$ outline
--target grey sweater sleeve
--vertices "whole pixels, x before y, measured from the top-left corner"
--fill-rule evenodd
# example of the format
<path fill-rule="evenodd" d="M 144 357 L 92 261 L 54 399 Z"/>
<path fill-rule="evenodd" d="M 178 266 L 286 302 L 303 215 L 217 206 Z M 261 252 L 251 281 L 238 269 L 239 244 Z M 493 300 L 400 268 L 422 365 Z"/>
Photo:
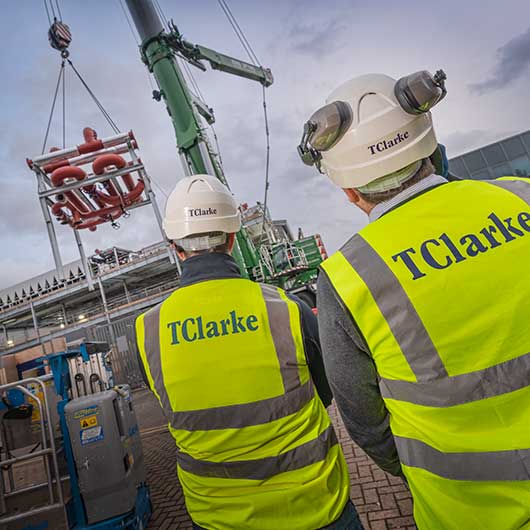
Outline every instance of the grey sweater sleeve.
<path fill-rule="evenodd" d="M 317 317 L 313 313 L 309 306 L 299 298 L 291 293 L 287 293 L 287 296 L 299 306 L 300 310 L 305 353 L 308 366 L 312 379 L 318 394 L 325 407 L 327 407 L 331 404 L 333 397 L 326 375 L 322 357 L 318 329 Z"/>
<path fill-rule="evenodd" d="M 329 280 L 324 273 L 320 273 L 317 284 L 317 299 L 319 332 L 325 368 L 335 400 L 347 430 L 353 440 L 384 470 L 394 475 L 401 475 L 401 467 L 392 434 L 389 427 L 389 415 L 379 390 L 377 371 L 367 346 L 348 311 L 342 304 Z"/>

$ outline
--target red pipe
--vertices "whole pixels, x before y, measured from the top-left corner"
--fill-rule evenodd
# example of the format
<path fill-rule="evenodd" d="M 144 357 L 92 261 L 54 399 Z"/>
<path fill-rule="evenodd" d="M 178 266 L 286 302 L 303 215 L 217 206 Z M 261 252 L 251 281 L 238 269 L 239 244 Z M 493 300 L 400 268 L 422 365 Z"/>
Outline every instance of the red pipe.
<path fill-rule="evenodd" d="M 68 224 L 75 229 L 85 229 L 87 228 L 92 231 L 96 230 L 96 225 L 117 219 L 124 213 L 121 207 L 110 207 L 90 213 L 90 216 L 84 216 L 89 218 L 84 220 L 68 201 L 58 201 L 52 205 L 51 211 L 62 224 Z M 72 215 L 68 215 L 63 208 L 68 208 L 72 213 Z"/>
<path fill-rule="evenodd" d="M 85 143 L 89 143 L 97 140 L 97 133 L 93 128 L 89 127 L 85 127 L 82 132 Z"/>
<path fill-rule="evenodd" d="M 125 160 L 121 156 L 114 154 L 107 154 L 97 157 L 93 162 L 92 167 L 95 175 L 102 175 L 107 167 L 114 166 L 118 169 L 122 169 L 126 165 Z M 107 204 L 113 206 L 117 206 L 123 203 L 122 197 L 116 188 L 113 182 L 109 180 L 102 182 L 108 193 L 97 192 L 97 197 Z"/>
<path fill-rule="evenodd" d="M 97 198 L 106 204 L 106 205 L 117 206 L 122 204 L 122 198 L 113 183 L 106 180 L 103 184 L 107 192 L 107 193 L 97 190 L 95 191 Z"/>
<path fill-rule="evenodd" d="M 126 205 L 129 205 L 134 203 L 138 201 L 145 188 L 145 185 L 143 180 L 142 179 L 138 179 L 138 181 L 133 190 L 126 195 L 125 199 Z"/>
<path fill-rule="evenodd" d="M 69 225 L 73 226 L 82 222 L 84 215 L 89 212 L 80 211 L 78 207 L 65 197 L 65 195 L 59 195 L 56 197 L 57 201 L 52 208 L 52 213 L 63 219 L 67 220 Z M 64 210 L 65 206 L 70 212 L 69 216 Z"/>
<path fill-rule="evenodd" d="M 51 177 L 52 184 L 57 187 L 63 185 L 66 179 L 74 179 L 80 181 L 86 178 L 86 173 L 81 168 L 74 166 L 67 166 L 56 169 L 52 174 Z M 62 201 L 64 206 L 67 202 L 68 206 L 75 218 L 78 217 L 74 214 L 77 213 L 79 217 L 85 217 L 96 211 L 81 200 L 74 190 L 64 192 L 67 201 Z M 75 219 L 78 223 L 80 220 Z"/>
<path fill-rule="evenodd" d="M 84 154 L 88 153 L 104 148 L 104 144 L 101 140 L 97 138 L 97 134 L 95 130 L 89 127 L 85 127 L 83 130 L 83 135 L 85 142 L 77 147 L 79 154 Z"/>
<path fill-rule="evenodd" d="M 75 166 L 59 167 L 52 173 L 51 178 L 52 184 L 57 187 L 62 186 L 65 179 L 69 178 L 73 178 L 79 181 L 86 179 L 86 174 L 84 170 Z"/>
<path fill-rule="evenodd" d="M 128 173 L 122 176 L 124 183 L 128 191 L 125 195 L 118 194 L 118 198 L 113 192 L 117 189 L 113 186 L 107 188 L 110 195 L 99 192 L 98 197 L 109 205 L 118 205 L 120 204 L 129 205 L 137 201 L 145 187 L 144 183 L 140 178 L 135 185 L 131 175 Z M 94 161 L 92 167 L 95 175 L 100 175 L 104 174 L 106 168 L 113 166 L 118 169 L 122 169 L 128 165 L 125 159 L 119 155 L 110 153 L 100 156 Z M 109 180 L 103 184 L 112 184 Z"/>
<path fill-rule="evenodd" d="M 125 159 L 119 155 L 112 153 L 106 154 L 100 156 L 93 162 L 92 166 L 93 170 L 96 175 L 102 175 L 107 167 L 114 166 L 118 169 L 122 169 L 127 165 Z"/>
<path fill-rule="evenodd" d="M 97 225 L 107 222 L 110 220 L 114 221 L 119 218 L 123 214 L 123 210 L 120 208 L 112 208 L 111 210 L 112 212 L 101 216 L 95 219 L 91 219 L 84 222 L 75 227 L 77 229 L 85 229 L 87 228 L 92 231 L 95 231 Z"/>
<path fill-rule="evenodd" d="M 93 161 L 98 155 L 97 154 L 90 157 L 88 157 L 85 155 L 81 155 L 72 157 L 68 159 L 64 158 L 57 161 L 52 162 L 46 165 L 42 168 L 45 173 L 49 173 L 53 172 L 57 168 L 66 166 L 70 165 L 81 166 L 85 164 Z M 105 149 L 109 149 L 114 150 L 114 153 L 119 154 L 126 153 L 130 150 L 127 144 L 110 147 L 105 147 Z M 137 143 L 133 139 L 132 144 L 133 149 L 138 149 Z M 31 168 L 32 160 L 26 159 Z"/>
<path fill-rule="evenodd" d="M 61 204 L 57 203 L 54 203 L 51 209 L 52 213 L 56 216 L 57 220 L 59 220 L 61 224 L 70 224 L 71 226 L 70 217 L 64 211 Z"/>
<path fill-rule="evenodd" d="M 134 189 L 135 186 L 134 181 L 130 173 L 128 173 L 124 175 L 123 174 L 122 178 L 129 193 L 130 192 Z"/>
<path fill-rule="evenodd" d="M 65 206 L 71 211 L 75 221 L 79 222 L 83 219 L 91 219 L 110 215 L 115 216 L 121 216 L 122 212 L 121 207 L 111 206 L 103 207 L 97 210 L 79 211 L 79 206 L 66 198 L 64 194 L 58 194 L 56 197 L 56 202 L 54 206 L 59 205 L 61 208 Z M 76 221 L 76 212 L 80 217 Z"/>
<path fill-rule="evenodd" d="M 56 186 L 61 186 L 67 178 L 74 178 L 79 181 L 83 180 L 86 176 L 86 173 L 80 167 L 67 165 L 55 169 L 51 176 L 52 184 Z M 79 199 L 77 195 L 74 191 L 68 191 L 65 194 L 76 209 L 78 209 L 81 215 L 85 216 L 90 212 L 94 211 Z M 105 207 L 105 203 L 99 199 L 96 193 L 95 185 L 91 184 L 82 188 L 96 204 L 100 208 Z"/>
<path fill-rule="evenodd" d="M 43 167 L 43 171 L 46 173 L 50 173 L 54 171 L 56 169 L 61 168 L 59 167 L 69 166 L 70 164 L 69 160 L 65 159 L 58 161 L 50 164 Z"/>

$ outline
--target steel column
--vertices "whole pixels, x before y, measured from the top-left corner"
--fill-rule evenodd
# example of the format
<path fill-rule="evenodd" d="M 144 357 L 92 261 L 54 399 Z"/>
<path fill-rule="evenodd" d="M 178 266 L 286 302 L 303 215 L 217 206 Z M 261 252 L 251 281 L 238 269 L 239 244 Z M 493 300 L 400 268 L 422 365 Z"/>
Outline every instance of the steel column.
<path fill-rule="evenodd" d="M 105 316 L 112 342 L 112 346 L 117 349 L 117 343 L 116 338 L 110 317 L 108 309 L 107 301 L 105 293 L 102 282 L 100 277 L 98 277 L 97 280 L 104 308 Z"/>
<path fill-rule="evenodd" d="M 86 256 L 79 231 L 73 228 L 74 235 L 78 248 L 83 268 L 87 282 L 89 291 L 93 291 L 95 289 L 91 269 Z"/>
<path fill-rule="evenodd" d="M 56 234 L 45 197 L 40 195 L 46 191 L 46 185 L 40 170 L 37 174 L 39 199 L 49 238 L 55 265 L 60 280 L 64 279 L 64 272 Z"/>
<path fill-rule="evenodd" d="M 35 310 L 32 302 L 29 303 L 34 327 L 39 345 L 40 345 L 44 356 L 45 354 L 46 356 L 46 350 L 43 343 L 42 342 L 38 325 L 38 322 Z"/>

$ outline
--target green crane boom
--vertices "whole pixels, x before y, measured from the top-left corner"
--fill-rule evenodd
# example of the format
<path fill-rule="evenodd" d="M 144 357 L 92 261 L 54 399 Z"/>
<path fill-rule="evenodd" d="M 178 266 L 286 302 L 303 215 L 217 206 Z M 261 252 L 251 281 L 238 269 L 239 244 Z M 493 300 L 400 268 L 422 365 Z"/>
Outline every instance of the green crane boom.
<path fill-rule="evenodd" d="M 205 173 L 214 175 L 228 186 L 218 155 L 212 148 L 201 124 L 201 114 L 209 124 L 214 121 L 213 112 L 190 92 L 176 58 L 179 57 L 202 70 L 206 70 L 205 61 L 211 68 L 256 81 L 266 87 L 273 83 L 273 76 L 270 70 L 220 53 L 209 48 L 186 41 L 172 22 L 168 28 L 164 27 L 151 0 L 125 0 L 141 39 L 141 53 L 142 59 L 158 83 L 159 89 L 152 94 L 156 100 L 164 100 L 175 130 L 178 150 L 186 175 Z M 243 275 L 254 280 L 270 282 L 294 291 L 311 290 L 316 278 L 316 270 L 325 253 L 319 236 L 302 237 L 295 241 L 285 235 L 288 229 L 283 232 L 284 237 L 278 236 L 265 208 L 259 205 L 244 211 L 248 224 L 239 231 L 233 254 L 241 269 Z M 262 223 L 255 225 L 255 208 L 260 208 Z M 267 232 L 268 238 L 264 245 L 264 236 Z"/>
<path fill-rule="evenodd" d="M 217 155 L 213 151 L 204 132 L 190 91 L 175 57 L 175 53 L 201 69 L 207 69 L 200 60 L 207 60 L 213 68 L 260 82 L 265 86 L 272 84 L 273 80 L 270 70 L 241 61 L 202 46 L 194 45 L 184 40 L 174 25 L 169 32 L 165 30 L 151 0 L 127 0 L 127 4 L 142 41 L 141 48 L 142 59 L 153 74 L 160 88 L 154 97 L 164 100 L 175 130 L 178 149 L 186 175 L 201 173 L 213 174 L 228 186 Z M 244 275 L 249 276 L 249 271 L 258 264 L 259 260 L 256 250 L 243 229 L 237 235 L 237 244 L 234 250 L 234 257 L 239 264 Z"/>

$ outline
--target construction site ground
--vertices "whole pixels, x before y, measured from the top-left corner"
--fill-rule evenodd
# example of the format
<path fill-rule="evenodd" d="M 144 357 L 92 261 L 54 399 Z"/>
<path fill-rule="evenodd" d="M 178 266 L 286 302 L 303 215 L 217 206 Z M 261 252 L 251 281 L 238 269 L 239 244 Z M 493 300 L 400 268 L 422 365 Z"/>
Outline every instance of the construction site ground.
<path fill-rule="evenodd" d="M 161 410 L 149 391 L 142 390 L 135 393 L 134 401 L 140 425 L 148 479 L 151 489 L 154 512 L 148 528 L 154 530 L 191 529 L 191 521 L 186 511 L 183 494 L 176 475 L 176 450 L 174 441 L 166 428 Z M 366 454 L 350 440 L 334 404 L 328 409 L 334 424 L 349 467 L 352 500 L 356 506 L 366 530 L 415 529 L 412 513 L 412 501 L 410 493 L 401 479 L 387 474 L 378 468 Z"/>
<path fill-rule="evenodd" d="M 192 529 L 191 521 L 185 507 L 184 497 L 176 474 L 176 449 L 174 441 L 168 431 L 161 408 L 151 392 L 145 389 L 134 392 L 133 399 L 141 433 L 148 481 L 151 491 L 154 512 L 147 529 L 158 530 Z M 415 529 L 412 513 L 412 502 L 410 493 L 402 480 L 382 472 L 365 453 L 351 441 L 338 414 L 336 406 L 328 408 L 349 467 L 352 500 L 357 508 L 366 530 Z M 15 465 L 13 470 L 16 487 L 20 488 L 42 483 L 46 478 L 41 458 Z M 39 490 L 30 494 L 26 493 L 8 500 L 8 514 L 42 505 L 46 498 L 46 490 Z M 48 516 L 48 529 L 66 530 L 63 511 L 59 510 Z M 30 528 L 42 528 L 37 523 L 41 518 L 25 520 L 19 524 L 8 525 L 6 530 L 20 530 L 30 524 Z M 69 484 L 66 480 L 63 485 L 65 498 L 69 497 Z M 4 526 L 0 524 L 0 530 L 4 530 Z"/>

